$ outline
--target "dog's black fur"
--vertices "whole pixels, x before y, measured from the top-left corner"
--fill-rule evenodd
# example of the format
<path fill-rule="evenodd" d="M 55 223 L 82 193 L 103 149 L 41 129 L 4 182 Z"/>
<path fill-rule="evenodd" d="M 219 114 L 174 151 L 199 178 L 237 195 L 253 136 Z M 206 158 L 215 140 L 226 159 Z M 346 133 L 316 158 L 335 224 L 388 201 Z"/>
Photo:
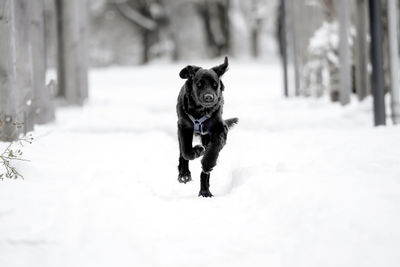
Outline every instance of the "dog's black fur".
<path fill-rule="evenodd" d="M 178 134 L 180 153 L 178 171 L 179 169 L 178 182 L 185 183 L 191 181 L 191 173 L 189 169 L 189 161 L 202 156 L 201 188 L 198 196 L 208 197 L 212 197 L 209 187 L 209 183 L 210 173 L 216 165 L 219 153 L 225 144 L 227 137 L 228 129 L 238 122 L 237 118 L 222 120 L 222 114 L 224 101 L 223 98 L 224 85 L 221 80 L 221 76 L 228 70 L 228 59 L 226 56 L 224 63 L 210 69 L 205 69 L 192 65 L 188 65 L 180 71 L 180 77 L 187 80 L 182 88 L 178 97 L 177 107 L 178 123 Z M 210 117 L 207 121 L 208 134 L 201 135 L 201 145 L 192 146 L 194 131 L 193 123 L 188 114 L 197 119 L 207 115 Z"/>

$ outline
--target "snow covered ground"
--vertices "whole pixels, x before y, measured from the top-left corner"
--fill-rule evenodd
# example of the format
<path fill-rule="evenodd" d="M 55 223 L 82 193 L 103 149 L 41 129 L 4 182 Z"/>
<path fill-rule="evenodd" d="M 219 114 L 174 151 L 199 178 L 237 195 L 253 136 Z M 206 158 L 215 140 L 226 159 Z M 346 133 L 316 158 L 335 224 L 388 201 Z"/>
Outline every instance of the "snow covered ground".
<path fill-rule="evenodd" d="M 200 165 L 198 160 L 191 162 L 193 181 L 185 185 L 177 182 L 178 147 L 176 135 L 175 102 L 181 83 L 177 72 L 186 64 L 172 65 L 166 64 L 132 68 L 114 68 L 91 71 L 91 94 L 89 103 L 83 108 L 58 108 L 57 122 L 36 128 L 34 144 L 23 147 L 29 163 L 19 163 L 18 167 L 25 176 L 25 180 L 5 180 L 0 183 L 0 267 L 35 266 L 97 266 L 253 266 L 324 266 L 400 266 L 400 127 L 372 128 L 371 99 L 361 104 L 355 102 L 346 108 L 331 103 L 326 99 L 282 99 L 281 75 L 278 63 L 249 63 L 233 61 L 225 77 L 225 117 L 238 116 L 241 123 L 229 133 L 227 145 L 220 155 L 219 163 L 211 175 L 211 190 L 216 197 L 209 199 L 198 198 Z M 218 62 L 205 62 L 198 65 L 212 66 Z"/>

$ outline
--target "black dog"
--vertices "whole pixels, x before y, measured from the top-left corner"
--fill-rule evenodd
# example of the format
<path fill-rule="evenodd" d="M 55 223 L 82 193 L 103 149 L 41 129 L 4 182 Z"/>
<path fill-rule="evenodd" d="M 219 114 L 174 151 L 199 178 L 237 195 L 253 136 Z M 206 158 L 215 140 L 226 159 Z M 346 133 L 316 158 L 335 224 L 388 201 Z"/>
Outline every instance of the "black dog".
<path fill-rule="evenodd" d="M 190 65 L 181 70 L 179 75 L 183 79 L 187 79 L 180 92 L 177 105 L 178 125 L 178 135 L 180 150 L 179 164 L 178 168 L 179 172 L 178 181 L 182 183 L 186 183 L 191 180 L 191 174 L 189 168 L 189 161 L 202 156 L 201 188 L 198 196 L 208 197 L 212 197 L 209 187 L 209 183 L 210 173 L 216 165 L 219 153 L 225 144 L 227 137 L 228 129 L 238 122 L 237 118 L 222 120 L 223 102 L 224 104 L 223 95 L 224 86 L 220 78 L 228 70 L 228 59 L 226 56 L 224 63 L 210 69 L 203 69 L 200 67 Z M 201 141 L 203 146 L 199 145 L 192 147 L 193 135 L 201 135 Z"/>

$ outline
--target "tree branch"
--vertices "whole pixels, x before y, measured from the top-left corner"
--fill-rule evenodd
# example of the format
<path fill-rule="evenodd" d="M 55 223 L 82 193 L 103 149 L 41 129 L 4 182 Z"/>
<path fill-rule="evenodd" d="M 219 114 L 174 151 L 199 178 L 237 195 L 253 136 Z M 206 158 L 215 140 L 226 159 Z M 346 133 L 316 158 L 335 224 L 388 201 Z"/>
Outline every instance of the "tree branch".
<path fill-rule="evenodd" d="M 126 18 L 141 27 L 149 31 L 153 31 L 157 28 L 157 24 L 152 20 L 146 17 L 134 9 L 124 1 L 114 0 L 114 4 L 119 12 Z"/>

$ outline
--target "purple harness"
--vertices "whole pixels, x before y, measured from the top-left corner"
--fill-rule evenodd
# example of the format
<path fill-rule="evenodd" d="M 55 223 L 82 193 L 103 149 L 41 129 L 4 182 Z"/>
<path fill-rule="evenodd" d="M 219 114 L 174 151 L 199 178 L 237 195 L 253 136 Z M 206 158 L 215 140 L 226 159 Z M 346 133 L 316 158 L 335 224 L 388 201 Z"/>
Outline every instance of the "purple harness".
<path fill-rule="evenodd" d="M 194 129 L 194 134 L 196 134 L 205 135 L 209 133 L 207 125 L 206 125 L 203 123 L 211 117 L 209 115 L 205 115 L 198 119 L 196 119 L 191 115 L 188 112 L 187 114 L 189 118 L 190 118 L 193 123 Z"/>

